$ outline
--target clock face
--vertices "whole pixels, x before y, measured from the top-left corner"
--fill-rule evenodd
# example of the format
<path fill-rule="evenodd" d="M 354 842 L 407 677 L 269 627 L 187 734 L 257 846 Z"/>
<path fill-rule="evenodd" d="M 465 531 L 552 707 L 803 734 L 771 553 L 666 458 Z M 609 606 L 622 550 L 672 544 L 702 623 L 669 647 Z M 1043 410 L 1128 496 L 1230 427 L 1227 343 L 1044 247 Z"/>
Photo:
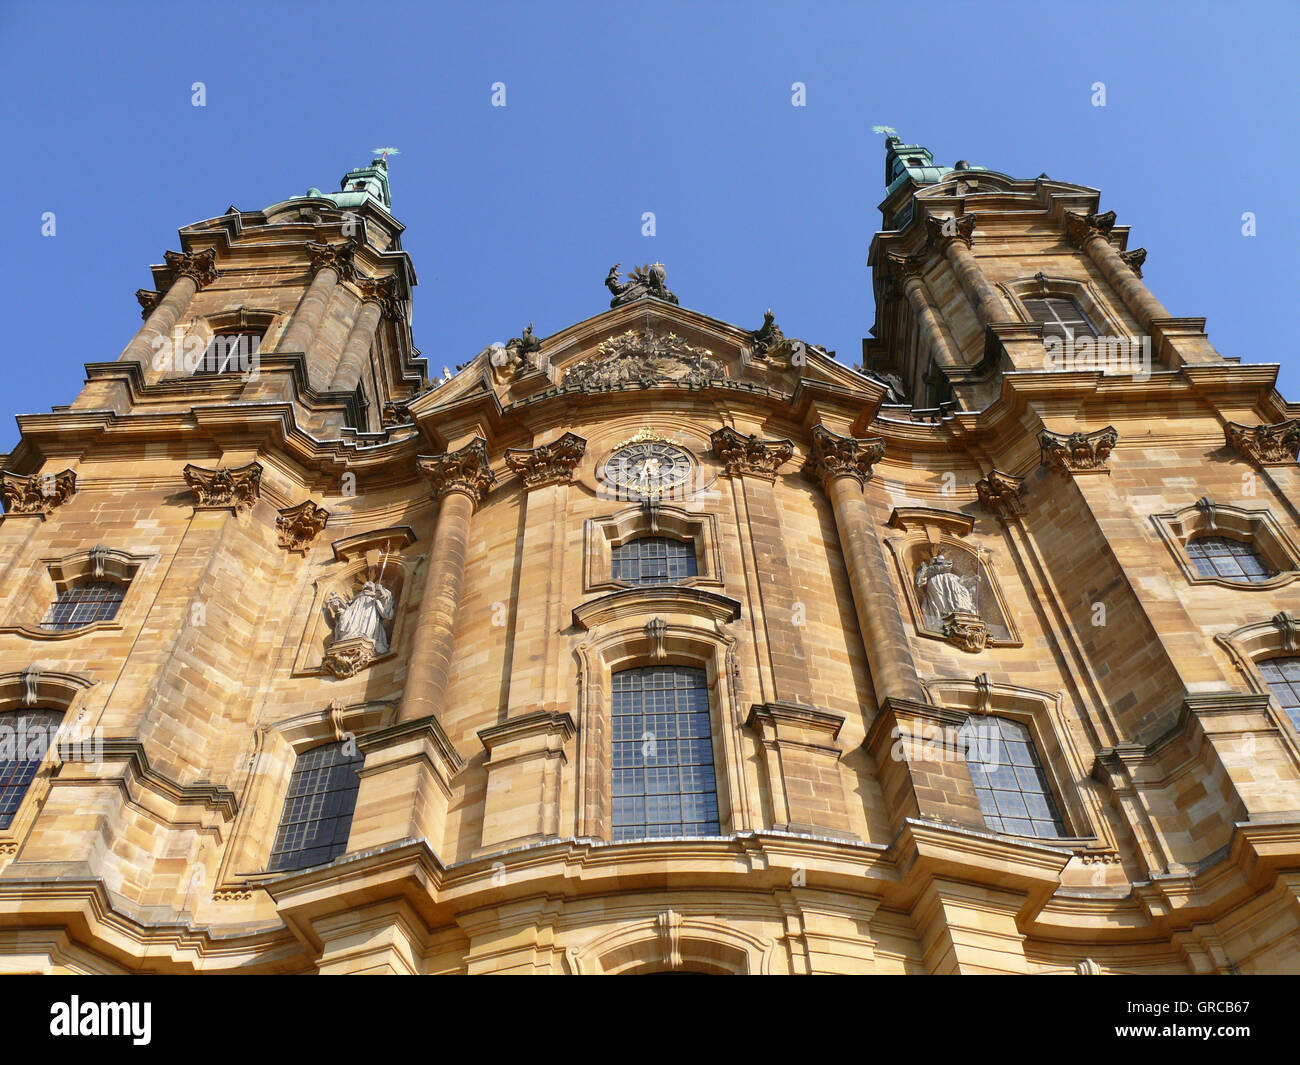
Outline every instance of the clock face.
<path fill-rule="evenodd" d="M 605 462 L 604 479 L 631 498 L 656 498 L 684 485 L 691 473 L 691 459 L 687 452 L 673 445 L 657 441 L 643 441 L 620 448 Z"/>

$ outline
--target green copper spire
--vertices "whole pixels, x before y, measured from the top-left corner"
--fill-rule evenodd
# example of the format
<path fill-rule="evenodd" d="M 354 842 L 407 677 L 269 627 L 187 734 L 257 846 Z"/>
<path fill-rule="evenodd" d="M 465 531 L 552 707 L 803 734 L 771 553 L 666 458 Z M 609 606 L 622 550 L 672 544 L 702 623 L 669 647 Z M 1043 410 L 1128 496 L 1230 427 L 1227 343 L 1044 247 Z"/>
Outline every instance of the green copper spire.
<path fill-rule="evenodd" d="M 936 183 L 956 170 L 982 170 L 987 168 L 970 166 L 963 161 L 952 167 L 935 165 L 931 152 L 926 147 L 914 144 L 904 144 L 898 134 L 890 131 L 886 139 L 885 177 L 886 187 L 886 196 L 890 195 L 910 177 L 916 184 L 925 185 Z M 889 127 L 877 127 L 882 132 Z"/>
<path fill-rule="evenodd" d="M 377 157 L 367 166 L 352 169 L 347 172 L 341 181 L 340 192 L 328 196 L 341 208 L 360 206 L 368 198 L 376 202 L 386 210 L 391 212 L 391 196 L 388 177 L 386 158 Z"/>

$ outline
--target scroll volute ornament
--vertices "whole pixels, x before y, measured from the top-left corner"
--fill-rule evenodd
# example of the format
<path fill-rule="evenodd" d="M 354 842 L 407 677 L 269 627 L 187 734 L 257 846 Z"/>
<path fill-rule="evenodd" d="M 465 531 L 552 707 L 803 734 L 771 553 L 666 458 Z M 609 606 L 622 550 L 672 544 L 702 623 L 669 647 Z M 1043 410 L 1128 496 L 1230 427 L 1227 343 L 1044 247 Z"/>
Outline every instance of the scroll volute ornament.
<path fill-rule="evenodd" d="M 563 436 L 552 442 L 533 449 L 507 449 L 505 453 L 506 464 L 529 489 L 570 481 L 576 466 L 585 452 L 586 440 L 571 432 L 566 432 Z"/>
<path fill-rule="evenodd" d="M 1229 421 L 1225 427 L 1226 442 L 1245 457 L 1260 464 L 1294 464 L 1300 451 L 1300 419 L 1290 419 L 1278 423 L 1249 426 Z"/>
<path fill-rule="evenodd" d="M 300 504 L 280 510 L 276 523 L 280 546 L 290 551 L 305 551 L 326 526 L 330 513 L 310 499 Z"/>
<path fill-rule="evenodd" d="M 1006 518 L 1017 514 L 1022 508 L 1021 496 L 1024 490 L 1025 478 L 1000 472 L 995 468 L 984 477 L 977 481 L 975 485 L 978 497 L 985 507 L 1000 517 Z"/>
<path fill-rule="evenodd" d="M 1078 432 L 1070 434 L 1058 434 L 1045 429 L 1039 435 L 1040 451 L 1043 460 L 1062 473 L 1072 473 L 1096 471 L 1105 469 L 1106 459 L 1117 443 L 1118 433 L 1111 425 L 1090 433 Z"/>
<path fill-rule="evenodd" d="M 200 290 L 215 281 L 219 275 L 215 265 L 216 259 L 216 249 L 209 248 L 202 251 L 193 253 L 182 253 L 169 251 L 164 253 L 164 260 L 173 277 L 173 282 L 183 276 L 191 278 Z"/>
<path fill-rule="evenodd" d="M 885 442 L 879 438 L 855 438 L 839 436 L 819 424 L 812 430 L 812 448 L 803 468 L 806 476 L 822 485 L 824 491 L 834 479 L 841 476 L 851 476 L 863 485 L 871 475 L 874 464 L 882 458 L 885 452 Z"/>
<path fill-rule="evenodd" d="M 440 501 L 449 493 L 459 491 L 469 495 L 476 505 L 480 504 L 496 481 L 487 458 L 486 443 L 482 438 L 475 438 L 457 451 L 438 455 L 417 457 L 417 464 L 420 471 L 429 481 L 433 495 Z"/>
<path fill-rule="evenodd" d="M 744 436 L 729 427 L 725 426 L 712 433 L 710 438 L 714 454 L 722 462 L 725 473 L 729 476 L 748 474 L 774 480 L 780 467 L 793 456 L 793 443 L 788 439 L 761 439 L 755 435 Z"/>
<path fill-rule="evenodd" d="M 258 462 L 251 462 L 240 467 L 210 469 L 188 464 L 183 468 L 183 475 L 195 498 L 197 507 L 207 509 L 233 508 L 237 511 L 252 508 L 260 498 L 260 481 L 263 468 Z"/>
<path fill-rule="evenodd" d="M 162 294 L 154 290 L 148 290 L 141 288 L 136 291 L 136 297 L 141 307 L 141 319 L 148 319 L 162 298 Z"/>
<path fill-rule="evenodd" d="M 11 514 L 47 514 L 73 497 L 76 490 L 76 473 L 69 468 L 60 472 L 28 476 L 0 471 L 0 497 L 3 501 L 5 512 Z"/>

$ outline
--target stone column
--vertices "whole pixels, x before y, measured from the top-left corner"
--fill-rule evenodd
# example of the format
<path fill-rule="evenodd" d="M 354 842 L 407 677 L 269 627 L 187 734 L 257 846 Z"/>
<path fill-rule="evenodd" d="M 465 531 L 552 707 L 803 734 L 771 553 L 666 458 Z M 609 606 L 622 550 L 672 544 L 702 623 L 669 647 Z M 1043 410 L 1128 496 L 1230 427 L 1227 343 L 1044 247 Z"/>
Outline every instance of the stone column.
<path fill-rule="evenodd" d="M 119 361 L 136 362 L 146 374 L 152 368 L 154 356 L 159 347 L 159 338 L 168 338 L 197 291 L 216 280 L 219 275 L 215 267 L 216 251 L 210 248 L 196 253 L 165 252 L 165 262 L 173 270 L 173 281 L 166 294 L 151 311 L 140 329 L 119 357 Z"/>
<path fill-rule="evenodd" d="M 934 363 L 941 369 L 945 370 L 958 367 L 961 361 L 952 345 L 923 279 L 924 255 L 912 256 L 890 256 L 890 262 L 896 276 L 899 280 L 919 329 L 923 349 L 928 350 Z"/>
<path fill-rule="evenodd" d="M 860 439 L 842 437 L 819 425 L 812 432 L 812 448 L 804 472 L 821 484 L 831 502 L 878 704 L 901 699 L 924 702 L 883 544 L 862 492 L 873 465 L 884 455 L 884 442 L 878 438 Z"/>
<path fill-rule="evenodd" d="M 1153 319 L 1166 319 L 1172 317 L 1141 280 L 1136 268 L 1132 265 L 1110 244 L 1109 234 L 1116 220 L 1115 212 L 1085 215 L 1067 211 L 1065 217 L 1068 239 L 1071 244 L 1085 251 L 1101 271 L 1109 284 L 1120 296 L 1145 329 L 1150 330 Z"/>
<path fill-rule="evenodd" d="M 292 321 L 279 343 L 277 350 L 283 352 L 293 351 L 306 353 L 331 297 L 339 281 L 354 278 L 355 272 L 353 263 L 356 247 L 354 240 L 336 245 L 311 243 L 307 245 L 314 277 L 308 290 L 300 302 Z"/>
<path fill-rule="evenodd" d="M 359 284 L 364 298 L 344 346 L 340 360 L 330 384 L 330 391 L 353 392 L 358 385 L 381 318 L 394 319 L 398 316 L 393 278 L 379 279 L 363 279 Z"/>
<path fill-rule="evenodd" d="M 488 463 L 485 440 L 476 438 L 456 452 L 418 458 L 420 470 L 430 481 L 434 497 L 440 500 L 433 541 L 429 554 L 424 587 L 408 663 L 406 684 L 398 720 L 403 721 L 433 717 L 441 713 L 454 645 L 455 625 L 461 592 L 471 517 L 495 480 Z"/>
<path fill-rule="evenodd" d="M 965 293 L 973 305 L 981 326 L 1014 320 L 1000 294 L 984 273 L 971 249 L 977 217 L 974 213 L 948 218 L 927 217 L 926 221 L 930 242 L 943 253 L 952 266 Z"/>

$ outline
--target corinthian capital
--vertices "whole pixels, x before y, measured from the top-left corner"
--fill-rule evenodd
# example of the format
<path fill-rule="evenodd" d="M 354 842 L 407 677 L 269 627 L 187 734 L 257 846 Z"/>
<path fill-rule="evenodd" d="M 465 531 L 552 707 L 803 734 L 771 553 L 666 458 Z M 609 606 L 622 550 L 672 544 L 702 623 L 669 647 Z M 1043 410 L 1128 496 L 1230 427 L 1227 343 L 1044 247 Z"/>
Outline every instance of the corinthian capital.
<path fill-rule="evenodd" d="M 1107 239 L 1116 221 L 1116 212 L 1111 211 L 1099 214 L 1089 214 L 1066 211 L 1065 218 L 1067 237 L 1071 246 L 1083 248 L 1090 235 L 1097 235 Z"/>
<path fill-rule="evenodd" d="M 1142 267 L 1148 257 L 1147 249 L 1143 248 L 1138 248 L 1133 250 L 1121 253 L 1120 257 L 1122 261 L 1132 269 L 1139 279 L 1142 278 Z"/>
<path fill-rule="evenodd" d="M 44 515 L 66 502 L 76 493 L 76 475 L 73 470 L 67 469 L 62 472 L 28 476 L 0 471 L 0 496 L 6 513 Z"/>
<path fill-rule="evenodd" d="M 812 430 L 812 448 L 803 468 L 805 475 L 821 484 L 824 490 L 838 477 L 847 476 L 855 479 L 862 485 L 871 476 L 872 468 L 885 454 L 885 442 L 878 438 L 855 438 L 839 436 L 819 424 Z"/>
<path fill-rule="evenodd" d="M 396 278 L 391 276 L 382 278 L 363 278 L 357 282 L 363 301 L 376 303 L 381 309 L 384 318 L 391 321 L 401 320 L 402 310 Z"/>
<path fill-rule="evenodd" d="M 1117 442 L 1119 433 L 1112 427 L 1108 427 L 1090 433 L 1078 432 L 1070 434 L 1059 434 L 1043 429 L 1039 437 L 1041 457 L 1062 473 L 1088 472 L 1105 469 L 1105 461 Z"/>
<path fill-rule="evenodd" d="M 910 255 L 889 254 L 888 259 L 890 277 L 905 285 L 908 280 L 921 277 L 924 271 L 927 256 L 922 252 Z"/>
<path fill-rule="evenodd" d="M 313 274 L 325 268 L 333 269 L 340 280 L 352 280 L 355 276 L 354 258 L 357 246 L 356 241 L 351 240 L 338 244 L 308 243 L 307 247 Z"/>
<path fill-rule="evenodd" d="M 430 456 L 417 456 L 417 464 L 420 472 L 428 478 L 434 495 L 439 501 L 452 491 L 468 494 L 476 505 L 481 502 L 496 481 L 488 461 L 485 441 L 481 438 L 476 438 L 457 451 Z"/>
<path fill-rule="evenodd" d="M 755 435 L 745 436 L 725 426 L 712 433 L 710 437 L 714 454 L 722 462 L 725 473 L 729 476 L 748 474 L 774 481 L 779 468 L 793 456 L 793 442 L 787 439 L 761 439 Z"/>
<path fill-rule="evenodd" d="M 215 249 L 210 248 L 194 253 L 183 253 L 168 251 L 164 253 L 164 259 L 173 276 L 173 283 L 181 277 L 188 277 L 194 281 L 198 289 L 202 289 L 216 280 L 219 274 L 215 266 L 216 254 Z"/>
<path fill-rule="evenodd" d="M 210 469 L 188 464 L 183 468 L 183 476 L 193 492 L 198 507 L 204 509 L 230 509 L 241 510 L 253 507 L 260 498 L 260 478 L 264 467 L 255 461 L 236 468 L 224 468 Z"/>
<path fill-rule="evenodd" d="M 552 442 L 533 449 L 507 449 L 505 453 L 506 464 L 523 482 L 528 489 L 547 485 L 570 482 L 573 472 L 585 452 L 586 440 L 571 432 L 566 432 L 563 436 Z"/>
<path fill-rule="evenodd" d="M 1010 517 L 1019 512 L 1021 507 L 1020 498 L 1024 488 L 1025 478 L 1003 473 L 993 468 L 985 477 L 977 481 L 975 485 L 978 497 L 984 506 L 998 516 L 1003 518 Z"/>
<path fill-rule="evenodd" d="M 967 247 L 971 248 L 977 217 L 974 213 L 957 216 L 938 218 L 927 215 L 926 220 L 927 233 L 930 241 L 934 246 L 942 250 L 950 241 L 958 241 Z"/>
<path fill-rule="evenodd" d="M 136 293 L 136 297 L 141 307 L 141 317 L 147 320 L 160 301 L 162 294 L 154 290 L 138 289 Z"/>
<path fill-rule="evenodd" d="M 1300 419 L 1291 419 L 1274 424 L 1249 426 L 1229 421 L 1225 428 L 1225 436 L 1228 444 L 1250 460 L 1262 464 L 1294 464 L 1300 451 Z"/>

